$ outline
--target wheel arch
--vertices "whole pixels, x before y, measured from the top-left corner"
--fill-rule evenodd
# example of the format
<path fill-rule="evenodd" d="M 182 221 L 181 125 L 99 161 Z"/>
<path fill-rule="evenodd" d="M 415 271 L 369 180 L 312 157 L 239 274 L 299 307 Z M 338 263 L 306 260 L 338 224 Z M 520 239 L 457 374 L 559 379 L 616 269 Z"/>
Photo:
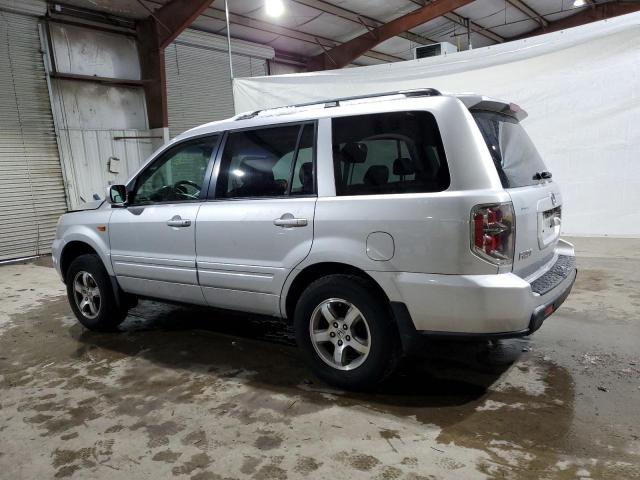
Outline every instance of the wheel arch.
<path fill-rule="evenodd" d="M 345 263 L 335 262 L 320 262 L 308 266 L 297 272 L 283 293 L 284 298 L 281 302 L 281 308 L 283 315 L 288 324 L 292 324 L 294 311 L 297 302 L 305 288 L 313 282 L 323 277 L 336 274 L 344 274 L 357 276 L 367 281 L 376 292 L 379 295 L 390 305 L 390 300 L 387 294 L 380 284 L 370 275 L 362 269 Z"/>
<path fill-rule="evenodd" d="M 97 249 L 87 241 L 81 240 L 72 240 L 64 245 L 60 255 L 60 271 L 64 280 L 66 280 L 67 271 L 73 260 L 82 255 L 89 254 L 94 254 L 98 256 L 109 273 L 111 265 L 107 265 Z"/>

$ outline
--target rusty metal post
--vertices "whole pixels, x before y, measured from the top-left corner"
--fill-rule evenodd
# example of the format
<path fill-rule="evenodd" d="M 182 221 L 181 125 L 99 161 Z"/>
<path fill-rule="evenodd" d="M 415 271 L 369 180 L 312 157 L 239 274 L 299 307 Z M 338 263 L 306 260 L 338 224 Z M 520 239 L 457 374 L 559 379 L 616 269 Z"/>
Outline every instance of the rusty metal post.
<path fill-rule="evenodd" d="M 150 11 L 150 16 L 137 23 L 137 37 L 140 50 L 140 62 L 149 124 L 150 128 L 163 128 L 168 127 L 168 111 L 164 49 L 174 41 L 210 4 L 212 0 L 171 0 L 156 11 Z"/>

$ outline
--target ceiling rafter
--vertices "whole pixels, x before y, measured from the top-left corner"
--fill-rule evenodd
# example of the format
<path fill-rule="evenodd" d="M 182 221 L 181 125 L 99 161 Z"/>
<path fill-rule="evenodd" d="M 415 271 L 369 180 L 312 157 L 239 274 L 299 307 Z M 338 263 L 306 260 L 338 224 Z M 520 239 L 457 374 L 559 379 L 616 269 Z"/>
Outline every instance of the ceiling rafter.
<path fill-rule="evenodd" d="M 470 3 L 475 0 L 434 0 L 428 4 L 399 17 L 349 40 L 338 46 L 332 48 L 329 52 L 325 52 L 310 58 L 307 67 L 307 71 L 341 68 L 349 64 L 373 47 L 389 39 L 438 17 Z"/>
<path fill-rule="evenodd" d="M 233 28 L 233 24 L 240 25 L 267 33 L 269 33 L 315 45 L 320 44 L 325 47 L 332 48 L 341 44 L 342 42 L 316 35 L 310 34 L 286 27 L 255 19 L 242 15 L 229 12 L 230 21 Z M 373 50 L 368 50 L 364 56 L 385 62 L 391 62 L 400 61 L 406 59 Z M 210 7 L 200 16 L 222 21 L 225 21 L 225 12 L 216 8 Z M 156 6 L 164 5 L 162 1 L 154 0 L 144 2 Z"/>
<path fill-rule="evenodd" d="M 543 16 L 539 14 L 532 8 L 523 0 L 506 0 L 509 4 L 523 13 L 533 20 L 537 22 L 541 27 L 546 27 L 549 23 Z"/>
<path fill-rule="evenodd" d="M 454 23 L 467 28 L 467 22 L 469 22 L 469 27 L 472 32 L 476 33 L 492 40 L 498 43 L 502 43 L 506 40 L 504 38 L 490 30 L 475 23 L 469 19 L 462 16 L 453 12 L 442 16 Z"/>
<path fill-rule="evenodd" d="M 594 4 L 581 10 L 575 14 L 550 23 L 546 26 L 529 32 L 514 39 L 526 38 L 569 28 L 630 13 L 640 11 L 640 3 L 635 1 L 615 1 L 601 4 Z"/>
<path fill-rule="evenodd" d="M 336 5 L 331 4 L 322 0 L 292 0 L 295 2 L 320 11 L 329 14 L 363 25 L 367 28 L 371 27 L 375 28 L 383 24 L 384 22 L 368 16 L 360 14 Z M 423 44 L 431 44 L 436 43 L 436 41 L 421 35 L 410 32 L 402 32 L 397 36 L 416 43 Z"/>
<path fill-rule="evenodd" d="M 466 18 L 454 12 L 450 12 L 442 16 L 451 22 L 466 28 L 467 26 L 467 21 L 469 21 L 469 27 L 471 31 L 490 39 L 497 43 L 503 43 L 505 39 L 489 29 L 485 28 Z M 425 0 L 409 0 L 414 3 L 421 6 L 428 4 Z"/>

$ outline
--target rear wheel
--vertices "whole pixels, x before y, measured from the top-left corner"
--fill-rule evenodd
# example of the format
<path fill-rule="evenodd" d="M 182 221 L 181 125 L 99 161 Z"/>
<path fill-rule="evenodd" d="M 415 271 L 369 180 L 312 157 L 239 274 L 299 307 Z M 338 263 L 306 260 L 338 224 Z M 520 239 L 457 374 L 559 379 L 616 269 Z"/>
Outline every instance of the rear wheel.
<path fill-rule="evenodd" d="M 88 329 L 98 331 L 108 331 L 115 330 L 124 320 L 127 314 L 127 308 L 118 306 L 115 297 L 109 276 L 99 257 L 95 254 L 86 254 L 78 257 L 71 262 L 66 275 L 67 296 L 72 309 L 79 322 Z"/>
<path fill-rule="evenodd" d="M 302 294 L 296 306 L 294 320 L 297 343 L 303 351 L 314 373 L 328 383 L 347 389 L 366 389 L 377 385 L 393 372 L 396 365 L 399 351 L 398 335 L 386 302 L 373 295 L 371 287 L 366 280 L 356 276 L 346 275 L 332 275 L 313 282 Z"/>

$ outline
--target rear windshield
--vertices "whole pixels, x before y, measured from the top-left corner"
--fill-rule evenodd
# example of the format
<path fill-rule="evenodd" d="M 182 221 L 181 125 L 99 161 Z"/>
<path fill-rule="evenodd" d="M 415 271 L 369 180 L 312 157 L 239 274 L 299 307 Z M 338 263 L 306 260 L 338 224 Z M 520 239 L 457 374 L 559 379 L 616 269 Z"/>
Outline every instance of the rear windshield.
<path fill-rule="evenodd" d="M 534 144 L 524 129 L 515 118 L 499 113 L 484 111 L 471 111 L 473 115 L 491 154 L 498 173 L 504 188 L 514 188 L 537 184 L 539 181 L 534 178 L 536 174 L 547 170 L 544 163 Z"/>
<path fill-rule="evenodd" d="M 428 192 L 436 192 L 446 190 L 450 184 L 449 174 L 442 143 L 436 121 L 432 114 L 424 111 L 404 111 L 333 118 L 332 123 L 333 153 L 336 188 L 336 195 L 365 195 Z"/>

